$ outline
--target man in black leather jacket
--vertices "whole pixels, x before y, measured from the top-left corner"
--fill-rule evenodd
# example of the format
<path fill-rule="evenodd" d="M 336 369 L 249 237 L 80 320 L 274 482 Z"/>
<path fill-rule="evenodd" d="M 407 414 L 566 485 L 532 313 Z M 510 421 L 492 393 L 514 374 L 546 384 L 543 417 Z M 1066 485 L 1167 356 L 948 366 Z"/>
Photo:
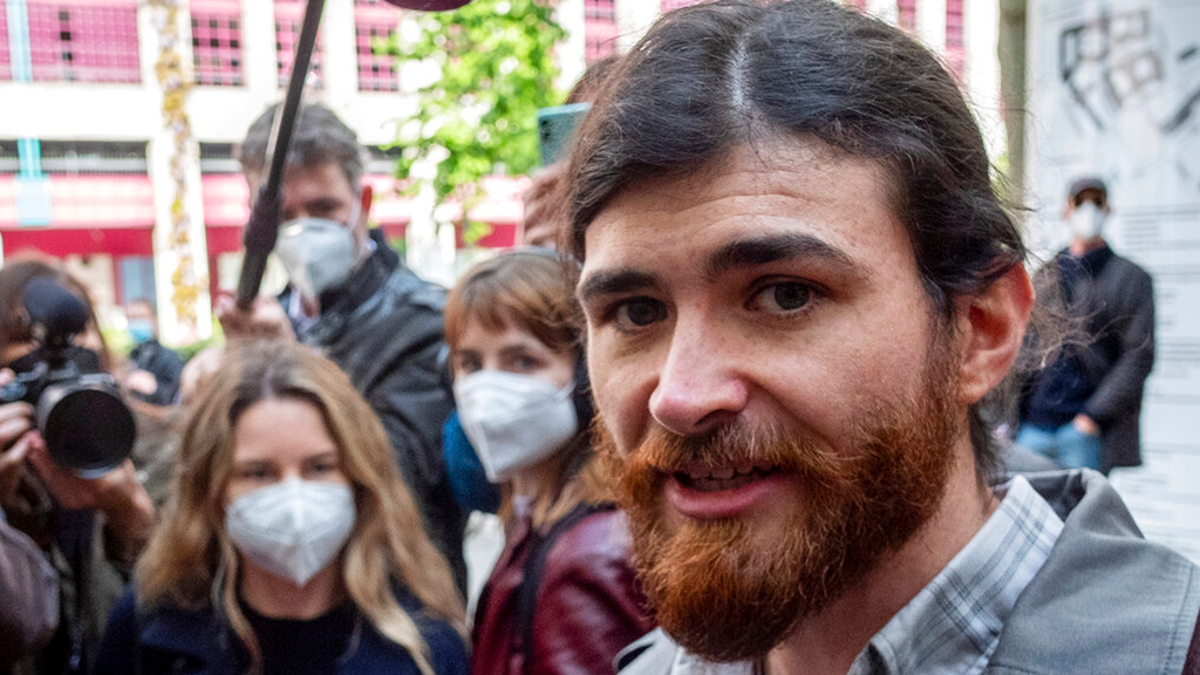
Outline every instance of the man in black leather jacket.
<path fill-rule="evenodd" d="M 354 134 L 331 110 L 319 105 L 305 105 L 298 115 L 282 186 L 280 239 L 276 249 L 292 283 L 279 298 L 260 297 L 250 312 L 237 311 L 230 298 L 219 299 L 216 311 L 228 336 L 294 337 L 323 351 L 345 371 L 382 421 L 395 451 L 404 476 L 422 514 L 428 534 L 449 561 L 461 588 L 466 585 L 461 543 L 465 518 L 452 496 L 441 451 L 441 429 L 453 405 L 439 381 L 436 357 L 442 346 L 444 290 L 415 276 L 380 236 L 371 234 L 367 224 L 372 195 L 370 186 L 363 183 L 364 153 Z M 240 159 L 252 194 L 256 194 L 265 170 L 266 146 L 275 111 L 273 106 L 254 122 L 241 146 Z"/>

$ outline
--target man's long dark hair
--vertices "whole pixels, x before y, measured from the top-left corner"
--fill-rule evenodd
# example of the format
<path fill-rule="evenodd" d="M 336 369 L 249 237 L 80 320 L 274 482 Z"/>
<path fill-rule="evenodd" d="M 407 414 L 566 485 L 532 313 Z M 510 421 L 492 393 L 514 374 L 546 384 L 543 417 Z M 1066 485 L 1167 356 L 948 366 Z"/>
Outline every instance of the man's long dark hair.
<path fill-rule="evenodd" d="M 652 178 L 685 176 L 713 166 L 734 147 L 787 132 L 816 140 L 847 154 L 872 159 L 886 170 L 891 207 L 908 231 L 925 288 L 935 312 L 949 325 L 956 298 L 981 292 L 1027 257 L 1018 227 L 994 192 L 984 142 L 956 81 L 932 52 L 898 29 L 829 0 L 795 0 L 767 4 L 748 0 L 722 0 L 678 10 L 662 18 L 619 64 L 580 131 L 569 168 L 569 247 L 579 260 L 585 259 L 585 233 L 592 220 L 620 191 Z M 987 482 L 997 473 L 997 454 L 982 403 L 971 410 L 970 428 L 979 478 Z"/>

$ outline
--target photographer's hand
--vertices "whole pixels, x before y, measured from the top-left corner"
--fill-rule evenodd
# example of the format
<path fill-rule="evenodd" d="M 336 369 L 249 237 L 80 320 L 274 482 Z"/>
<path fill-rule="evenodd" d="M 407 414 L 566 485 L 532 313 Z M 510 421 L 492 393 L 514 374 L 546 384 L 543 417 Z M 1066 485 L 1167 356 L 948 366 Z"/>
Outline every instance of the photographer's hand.
<path fill-rule="evenodd" d="M 538 172 L 533 178 L 532 184 L 523 195 L 524 207 L 524 218 L 522 243 L 526 245 L 557 248 L 560 236 L 565 228 L 564 219 L 565 198 L 560 188 L 565 179 L 565 163 L 559 162 Z"/>
<path fill-rule="evenodd" d="M 214 304 L 215 313 L 227 338 L 295 339 L 295 334 L 292 328 L 291 322 L 282 306 L 275 298 L 267 296 L 258 296 L 249 310 L 243 310 L 237 307 L 235 300 L 232 296 L 226 294 L 217 297 Z"/>
<path fill-rule="evenodd" d="M 23 401 L 0 405 L 0 506 L 12 504 L 12 500 L 24 471 L 24 461 L 28 453 L 35 434 L 31 432 L 33 425 L 33 407 Z M 13 379 L 12 371 L 4 368 L 0 373 L 0 386 L 4 386 Z"/>
<path fill-rule="evenodd" d="M 117 468 L 97 478 L 82 478 L 56 464 L 50 457 L 40 436 L 35 434 L 35 441 L 30 446 L 29 461 L 57 502 L 65 508 L 100 511 L 105 515 L 107 533 L 118 546 L 120 560 L 132 562 L 147 540 L 155 522 L 155 510 L 151 499 L 137 478 L 134 466 L 128 459 Z"/>

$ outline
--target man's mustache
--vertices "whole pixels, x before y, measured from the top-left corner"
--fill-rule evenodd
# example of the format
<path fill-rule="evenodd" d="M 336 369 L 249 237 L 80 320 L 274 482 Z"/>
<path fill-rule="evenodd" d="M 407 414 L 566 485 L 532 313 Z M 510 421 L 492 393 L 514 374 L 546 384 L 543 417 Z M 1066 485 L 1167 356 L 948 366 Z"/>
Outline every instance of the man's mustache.
<path fill-rule="evenodd" d="M 784 432 L 774 427 L 753 427 L 747 424 L 734 422 L 703 434 L 683 436 L 656 425 L 650 429 L 644 440 L 625 457 L 612 457 L 625 465 L 626 476 L 631 470 L 645 480 L 652 470 L 660 481 L 673 474 L 694 471 L 701 468 L 750 466 L 760 469 L 773 469 L 835 484 L 842 482 L 854 459 L 838 458 L 823 449 L 805 434 Z M 598 447 L 607 453 L 615 453 L 611 436 L 602 428 L 603 421 L 597 418 Z"/>

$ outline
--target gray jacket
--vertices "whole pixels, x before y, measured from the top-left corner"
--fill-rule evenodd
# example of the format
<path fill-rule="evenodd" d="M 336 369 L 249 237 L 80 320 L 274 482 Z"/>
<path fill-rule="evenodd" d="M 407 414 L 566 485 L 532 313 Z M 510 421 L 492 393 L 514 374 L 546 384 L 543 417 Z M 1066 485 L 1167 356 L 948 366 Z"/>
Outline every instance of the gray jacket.
<path fill-rule="evenodd" d="M 1042 569 L 1019 596 L 985 672 L 990 675 L 1170 675 L 1200 672 L 1200 663 L 1185 663 L 1200 611 L 1200 568 L 1170 549 L 1145 541 L 1119 496 L 1099 473 L 1079 470 L 1027 475 L 1031 484 L 1064 521 L 1064 529 Z M 680 648 L 659 629 L 636 642 L 617 657 L 620 675 L 668 675 Z"/>

